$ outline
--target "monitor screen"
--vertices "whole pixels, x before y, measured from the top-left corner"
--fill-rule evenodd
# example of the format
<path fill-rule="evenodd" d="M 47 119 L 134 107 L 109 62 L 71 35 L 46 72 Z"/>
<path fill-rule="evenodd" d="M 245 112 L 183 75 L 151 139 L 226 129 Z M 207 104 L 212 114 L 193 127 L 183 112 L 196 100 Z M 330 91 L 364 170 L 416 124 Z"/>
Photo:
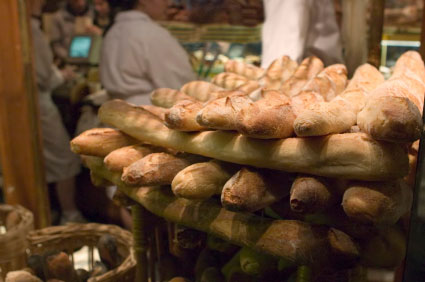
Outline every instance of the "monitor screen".
<path fill-rule="evenodd" d="M 90 36 L 74 36 L 72 40 L 70 45 L 69 52 L 69 57 L 72 58 L 89 58 L 91 46 L 92 44 L 92 37 Z"/>

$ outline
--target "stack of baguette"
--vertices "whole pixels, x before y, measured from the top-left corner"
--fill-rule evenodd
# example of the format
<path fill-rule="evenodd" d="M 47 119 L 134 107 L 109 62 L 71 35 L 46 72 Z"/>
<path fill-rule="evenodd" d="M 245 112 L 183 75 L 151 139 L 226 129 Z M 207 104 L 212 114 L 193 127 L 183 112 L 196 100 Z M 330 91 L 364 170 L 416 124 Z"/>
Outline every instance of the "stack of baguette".
<path fill-rule="evenodd" d="M 286 56 L 278 59 L 266 70 L 231 61 L 226 65 L 225 72 L 214 77 L 211 82 L 196 81 L 186 84 L 180 90 L 158 89 L 151 94 L 153 106 L 135 106 L 119 100 L 108 101 L 99 110 L 99 120 L 117 129 L 93 129 L 71 140 L 71 148 L 75 153 L 80 154 L 96 179 L 104 179 L 117 185 L 128 195 L 153 213 L 177 223 L 215 235 L 238 245 L 289 261 L 291 265 L 310 265 L 318 273 L 324 269 L 348 268 L 360 265 L 394 268 L 403 260 L 406 249 L 406 237 L 399 222 L 410 210 L 412 199 L 412 180 L 422 125 L 422 113 L 425 89 L 425 66 L 418 52 L 408 51 L 397 60 L 392 77 L 386 81 L 376 68 L 367 64 L 360 66 L 349 81 L 345 66 L 339 64 L 325 67 L 317 57 L 309 57 L 299 65 Z"/>

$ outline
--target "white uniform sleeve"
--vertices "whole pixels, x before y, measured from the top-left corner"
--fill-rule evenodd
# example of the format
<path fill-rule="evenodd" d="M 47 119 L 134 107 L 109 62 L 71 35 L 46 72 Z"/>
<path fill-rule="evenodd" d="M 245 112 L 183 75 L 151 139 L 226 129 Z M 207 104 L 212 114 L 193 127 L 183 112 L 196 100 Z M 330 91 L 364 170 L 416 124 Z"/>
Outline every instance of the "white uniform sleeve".
<path fill-rule="evenodd" d="M 161 30 L 150 37 L 151 42 L 145 42 L 146 60 L 146 71 L 153 84 L 154 88 L 159 88 L 164 87 L 178 89 L 184 84 L 188 82 L 196 79 L 195 75 L 189 61 L 188 55 L 181 45 L 165 30 Z"/>

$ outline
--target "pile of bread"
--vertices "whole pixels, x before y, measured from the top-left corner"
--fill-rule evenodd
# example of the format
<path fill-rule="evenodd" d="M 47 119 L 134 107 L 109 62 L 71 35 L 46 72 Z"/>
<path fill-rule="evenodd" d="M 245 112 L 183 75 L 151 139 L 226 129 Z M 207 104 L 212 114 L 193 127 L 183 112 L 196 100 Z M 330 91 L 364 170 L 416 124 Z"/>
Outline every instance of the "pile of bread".
<path fill-rule="evenodd" d="M 278 59 L 266 70 L 234 61 L 228 61 L 224 72 L 214 77 L 211 82 L 196 81 L 186 84 L 180 90 L 158 89 L 151 94 L 152 106 L 136 106 L 117 100 L 107 102 L 99 110 L 99 120 L 117 129 L 92 129 L 78 136 L 70 143 L 74 152 L 82 155 L 96 182 L 105 179 L 112 182 L 152 212 L 165 218 L 218 236 L 234 243 L 289 260 L 296 264 L 316 265 L 331 262 L 334 266 L 359 264 L 382 267 L 396 267 L 405 258 L 406 238 L 400 221 L 410 210 L 412 199 L 411 175 L 408 179 L 409 170 L 414 172 L 418 143 L 422 130 L 422 116 L 425 88 L 425 66 L 418 52 L 408 51 L 399 58 L 390 79 L 386 80 L 376 68 L 367 64 L 360 66 L 349 81 L 345 65 L 338 64 L 325 67 L 317 57 L 308 57 L 299 65 L 286 56 Z"/>

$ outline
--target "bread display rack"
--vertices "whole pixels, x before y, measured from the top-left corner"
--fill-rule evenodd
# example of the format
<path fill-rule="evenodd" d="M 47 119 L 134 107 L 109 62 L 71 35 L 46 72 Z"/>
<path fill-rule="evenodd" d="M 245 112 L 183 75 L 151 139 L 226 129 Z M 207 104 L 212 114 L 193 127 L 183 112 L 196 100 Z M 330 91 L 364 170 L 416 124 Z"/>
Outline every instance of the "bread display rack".
<path fill-rule="evenodd" d="M 234 61 L 227 62 L 224 72 L 214 77 L 211 82 L 197 81 L 188 83 L 179 90 L 157 89 L 151 95 L 153 106 L 135 106 L 119 100 L 107 101 L 99 110 L 99 120 L 111 127 L 88 130 L 71 141 L 71 150 L 81 155 L 95 182 L 113 183 L 130 198 L 140 204 L 135 211 L 143 212 L 142 208 L 169 221 L 216 236 L 250 251 L 268 255 L 274 261 L 282 260 L 293 266 L 307 267 L 318 280 L 324 273 L 345 271 L 346 277 L 360 266 L 396 268 L 406 256 L 406 233 L 400 223 L 410 210 L 413 196 L 412 190 L 417 153 L 423 124 L 422 115 L 425 87 L 425 66 L 418 52 L 408 51 L 398 59 L 391 78 L 386 81 L 376 68 L 367 64 L 360 66 L 349 81 L 344 64 L 325 67 L 317 57 L 306 58 L 300 65 L 285 56 L 278 59 L 266 70 Z M 135 244 L 138 260 L 146 267 L 146 240 L 142 234 L 135 234 Z M 139 269 L 140 281 L 147 281 L 147 270 Z"/>

